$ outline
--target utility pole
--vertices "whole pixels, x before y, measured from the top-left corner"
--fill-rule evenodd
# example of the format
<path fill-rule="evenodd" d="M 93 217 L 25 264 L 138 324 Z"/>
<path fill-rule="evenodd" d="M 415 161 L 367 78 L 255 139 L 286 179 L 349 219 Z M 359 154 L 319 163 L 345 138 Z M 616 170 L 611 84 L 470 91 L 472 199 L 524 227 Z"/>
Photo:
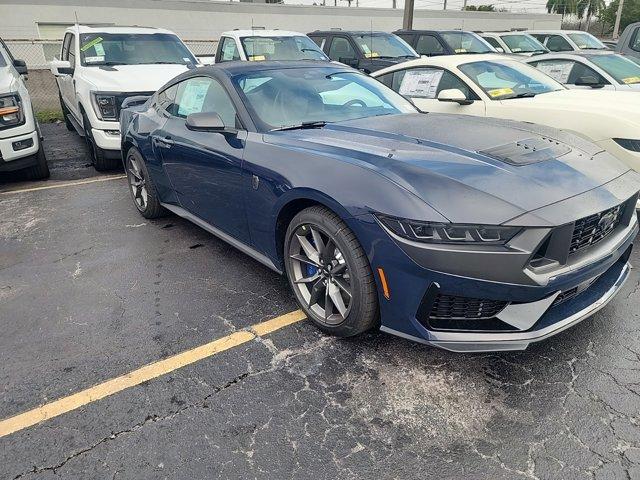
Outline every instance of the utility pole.
<path fill-rule="evenodd" d="M 467 7 L 468 0 L 464 0 L 462 10 L 465 11 Z"/>
<path fill-rule="evenodd" d="M 395 9 L 397 8 L 397 5 L 396 0 L 392 0 L 392 8 Z"/>
<path fill-rule="evenodd" d="M 414 0 L 405 0 L 403 20 L 403 29 L 407 30 L 411 30 L 413 27 L 414 5 Z"/>
<path fill-rule="evenodd" d="M 616 17 L 613 34 L 613 39 L 615 40 L 619 38 L 619 33 L 621 18 L 622 13 L 623 9 L 624 0 L 620 0 L 617 12 Z"/>
<path fill-rule="evenodd" d="M 444 3 L 443 10 L 446 10 L 447 8 L 447 0 L 444 0 Z"/>

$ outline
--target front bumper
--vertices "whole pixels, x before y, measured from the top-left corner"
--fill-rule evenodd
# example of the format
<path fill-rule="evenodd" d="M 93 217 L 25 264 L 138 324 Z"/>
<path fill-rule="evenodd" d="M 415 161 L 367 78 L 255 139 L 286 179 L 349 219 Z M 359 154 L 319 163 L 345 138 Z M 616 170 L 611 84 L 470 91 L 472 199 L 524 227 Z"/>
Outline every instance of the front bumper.
<path fill-rule="evenodd" d="M 118 129 L 120 124 L 116 123 L 113 130 L 102 130 L 93 128 L 92 131 L 93 138 L 97 146 L 103 150 L 120 151 L 121 147 L 121 137 Z"/>
<path fill-rule="evenodd" d="M 539 318 L 534 327 L 528 330 L 519 332 L 497 332 L 485 333 L 471 332 L 431 331 L 428 339 L 410 335 L 385 326 L 380 327 L 383 331 L 416 341 L 456 352 L 477 352 L 523 350 L 527 348 L 529 344 L 546 339 L 563 331 L 577 324 L 595 313 L 608 304 L 620 290 L 629 276 L 630 270 L 630 264 L 625 260 L 618 262 L 604 274 L 597 279 L 586 291 L 566 305 L 560 305 L 549 310 Z M 554 300 L 559 292 L 550 297 L 534 303 L 549 307 L 548 299 Z"/>
<path fill-rule="evenodd" d="M 10 171 L 31 166 L 29 165 L 15 167 L 19 163 L 12 163 L 30 157 L 36 154 L 40 146 L 38 132 L 35 130 L 31 132 L 12 137 L 0 139 L 0 171 Z M 18 142 L 24 142 L 28 141 L 33 144 L 29 147 L 16 150 L 15 145 Z M 19 164 L 22 165 L 23 161 Z"/>

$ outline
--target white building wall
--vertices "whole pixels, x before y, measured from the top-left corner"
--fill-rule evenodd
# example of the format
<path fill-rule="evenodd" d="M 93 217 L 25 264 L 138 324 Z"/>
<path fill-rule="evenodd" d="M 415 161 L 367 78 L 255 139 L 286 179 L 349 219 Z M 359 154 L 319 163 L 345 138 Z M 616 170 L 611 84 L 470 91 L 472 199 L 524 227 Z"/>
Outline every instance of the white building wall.
<path fill-rule="evenodd" d="M 0 36 L 6 39 L 46 38 L 56 31 L 55 24 L 65 25 L 73 24 L 76 13 L 80 23 L 155 26 L 172 30 L 185 39 L 194 40 L 216 40 L 222 32 L 236 28 L 250 28 L 254 26 L 298 31 L 306 33 L 318 29 L 336 28 L 392 31 L 402 27 L 402 9 L 380 9 L 348 7 L 277 5 L 197 0 L 0 0 Z M 502 30 L 514 28 L 560 29 L 561 15 L 426 10 L 416 10 L 414 18 L 414 28 L 485 30 Z M 41 34 L 38 24 L 46 24 Z"/>

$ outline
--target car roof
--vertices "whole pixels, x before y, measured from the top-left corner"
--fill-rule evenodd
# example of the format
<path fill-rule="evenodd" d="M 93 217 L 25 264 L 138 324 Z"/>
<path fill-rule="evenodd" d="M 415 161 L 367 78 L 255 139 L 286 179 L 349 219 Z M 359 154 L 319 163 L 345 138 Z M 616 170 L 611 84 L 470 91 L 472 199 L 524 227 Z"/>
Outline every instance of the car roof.
<path fill-rule="evenodd" d="M 304 60 L 300 61 L 262 61 L 258 62 L 238 61 L 230 61 L 208 66 L 199 67 L 196 72 L 208 72 L 212 73 L 222 70 L 229 76 L 234 76 L 240 74 L 263 71 L 302 68 L 327 68 L 331 66 L 342 71 L 350 71 L 354 73 L 359 73 L 357 70 L 337 62 L 333 62 L 309 60 Z"/>
<path fill-rule="evenodd" d="M 424 57 L 409 61 L 390 67 L 390 69 L 396 70 L 396 67 L 409 68 L 419 66 L 433 65 L 451 68 L 463 64 L 479 61 L 508 61 L 521 63 L 521 60 L 516 59 L 516 58 L 495 53 L 489 54 L 469 54 L 447 55 L 428 57 Z"/>
<path fill-rule="evenodd" d="M 120 34 L 124 33 L 135 34 L 154 34 L 161 33 L 175 35 L 175 33 L 169 30 L 160 28 L 137 26 L 97 26 L 75 25 L 66 29 L 69 31 L 80 33 L 105 33 Z"/>
<path fill-rule="evenodd" d="M 587 32 L 579 30 L 556 30 L 550 29 L 552 30 L 529 30 L 525 33 L 549 34 L 558 34 L 563 35 L 561 34 L 578 33 L 584 33 L 582 34 L 588 33 L 591 35 L 589 32 Z"/>
<path fill-rule="evenodd" d="M 527 61 L 541 60 L 558 58 L 575 57 L 581 57 L 587 59 L 591 57 L 607 55 L 618 55 L 612 50 L 607 51 L 603 50 L 597 51 L 593 51 L 577 51 L 557 52 L 553 52 L 532 57 Z"/>
<path fill-rule="evenodd" d="M 428 33 L 433 34 L 433 33 L 437 34 L 442 33 L 476 33 L 471 31 L 466 30 L 452 29 L 442 29 L 438 30 L 430 29 L 432 30 L 426 29 L 420 29 L 416 30 L 414 29 L 410 30 L 403 29 L 394 31 L 394 33 L 410 33 L 423 34 Z"/>
<path fill-rule="evenodd" d="M 366 30 L 317 30 L 306 34 L 310 36 L 312 35 L 325 34 L 342 34 L 353 35 L 374 34 L 374 35 L 381 34 L 389 34 L 388 32 L 380 31 L 372 30 L 374 31 Z"/>
<path fill-rule="evenodd" d="M 224 32 L 223 31 L 222 36 L 237 38 L 252 36 L 259 37 L 283 37 L 306 36 L 306 34 L 298 32 L 293 31 L 289 31 L 274 29 L 270 30 L 256 29 L 245 29 L 241 30 L 237 30 L 233 30 Z"/>

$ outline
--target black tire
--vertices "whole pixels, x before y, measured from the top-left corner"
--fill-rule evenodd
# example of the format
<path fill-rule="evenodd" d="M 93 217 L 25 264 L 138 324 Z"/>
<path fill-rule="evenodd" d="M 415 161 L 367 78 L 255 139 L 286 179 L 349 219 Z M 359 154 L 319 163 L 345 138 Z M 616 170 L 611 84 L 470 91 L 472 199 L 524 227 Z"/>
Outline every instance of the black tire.
<path fill-rule="evenodd" d="M 167 213 L 166 209 L 161 205 L 155 186 L 149 174 L 142 156 L 136 148 L 132 147 L 128 151 L 125 157 L 125 170 L 130 188 L 129 188 L 132 199 L 137 209 L 144 218 L 151 219 L 161 217 Z M 144 203 L 141 189 L 145 189 Z M 136 187 L 135 183 L 143 182 Z"/>
<path fill-rule="evenodd" d="M 85 135 L 86 144 L 90 154 L 92 163 L 95 169 L 99 171 L 104 171 L 117 169 L 121 164 L 120 158 L 106 158 L 104 150 L 96 145 L 92 135 L 92 130 L 91 125 L 85 113 L 83 115 L 83 127 Z"/>
<path fill-rule="evenodd" d="M 69 117 L 70 117 L 70 113 L 63 101 L 61 94 L 59 92 L 59 99 L 63 116 L 65 125 L 68 131 L 76 132 L 74 131 L 76 131 L 75 127 L 71 121 Z"/>
<path fill-rule="evenodd" d="M 353 336 L 373 328 L 379 321 L 377 290 L 374 277 L 366 255 L 355 235 L 341 219 L 332 211 L 322 206 L 312 206 L 298 213 L 289 224 L 285 237 L 284 254 L 286 273 L 297 300 L 306 315 L 323 331 L 341 337 Z M 298 248 L 302 248 L 300 242 L 301 232 L 311 232 L 314 247 L 316 243 L 313 229 L 320 233 L 320 240 L 325 248 L 333 241 L 332 254 L 320 254 L 319 264 L 325 265 L 319 268 L 308 266 L 306 272 L 308 276 L 302 284 L 300 265 L 308 262 L 299 262 L 300 255 L 295 254 Z M 344 315 L 340 313 L 336 303 L 332 302 L 330 308 L 337 320 L 327 322 L 327 306 L 320 306 L 321 300 L 316 300 L 315 304 L 310 305 L 312 294 L 318 283 L 311 284 L 307 279 L 319 275 L 326 275 L 324 283 L 325 301 L 329 301 L 329 284 L 333 285 L 335 294 L 335 285 L 342 284 L 341 288 L 337 290 L 349 305 Z M 331 275 L 337 273 L 340 268 L 349 273 L 337 279 Z M 309 273 L 309 268 L 316 268 L 316 273 Z M 324 311 L 324 319 L 317 311 Z M 332 262 L 327 262 L 327 257 L 332 257 Z M 349 294 L 342 286 L 349 287 Z"/>
<path fill-rule="evenodd" d="M 40 147 L 38 151 L 35 155 L 36 165 L 26 168 L 24 172 L 25 177 L 29 180 L 38 180 L 45 179 L 49 178 L 50 174 L 48 164 L 44 150 L 44 146 L 40 142 Z"/>

